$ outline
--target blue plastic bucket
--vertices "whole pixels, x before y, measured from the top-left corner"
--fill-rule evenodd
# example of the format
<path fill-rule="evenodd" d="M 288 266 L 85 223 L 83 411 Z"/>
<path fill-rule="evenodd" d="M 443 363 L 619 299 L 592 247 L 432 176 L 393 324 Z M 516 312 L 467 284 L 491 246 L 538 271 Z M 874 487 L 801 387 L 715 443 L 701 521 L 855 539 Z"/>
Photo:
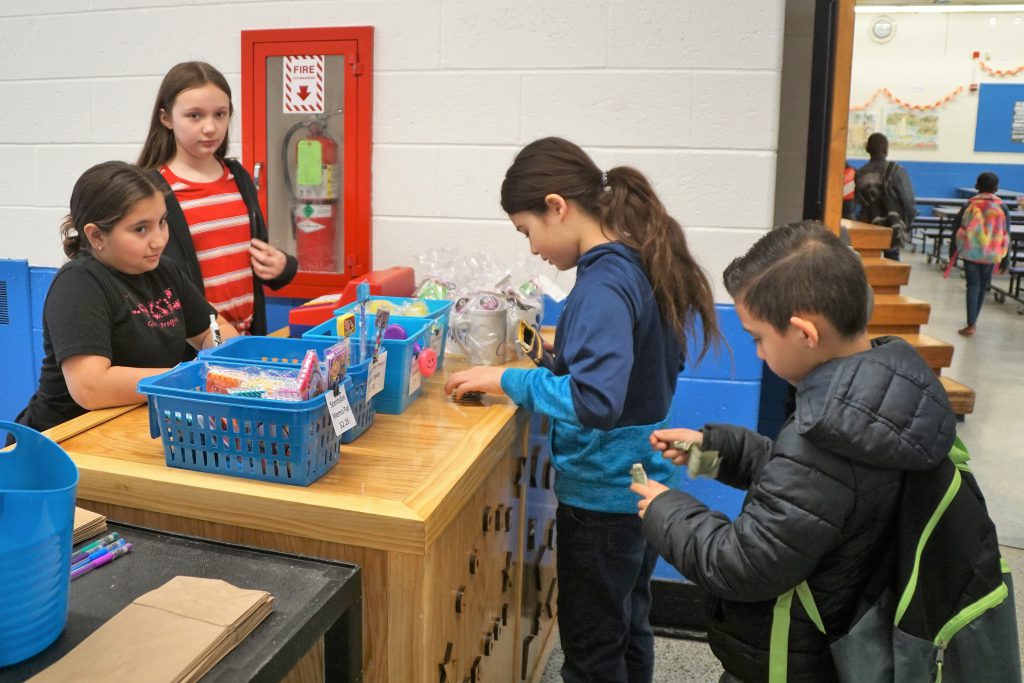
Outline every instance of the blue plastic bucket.
<path fill-rule="evenodd" d="M 18 441 L 9 451 L 0 451 L 0 583 L 5 595 L 4 615 L 0 622 L 0 667 L 17 663 L 38 653 L 55 641 L 62 631 L 67 619 L 76 485 L 78 481 L 77 468 L 64 450 L 50 439 L 27 427 L 0 420 L 0 448 L 8 430 Z"/>

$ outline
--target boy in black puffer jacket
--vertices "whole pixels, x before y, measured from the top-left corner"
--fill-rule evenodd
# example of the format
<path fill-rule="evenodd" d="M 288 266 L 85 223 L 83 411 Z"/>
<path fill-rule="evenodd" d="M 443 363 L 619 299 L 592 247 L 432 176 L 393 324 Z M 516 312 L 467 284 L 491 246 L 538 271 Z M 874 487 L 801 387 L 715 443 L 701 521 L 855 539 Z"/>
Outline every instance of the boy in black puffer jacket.
<path fill-rule="evenodd" d="M 683 574 L 707 590 L 713 597 L 708 623 L 708 641 L 727 672 L 721 680 L 751 683 L 768 680 L 769 637 L 776 597 L 807 579 L 828 633 L 844 633 L 850 625 L 859 595 L 880 558 L 892 525 L 903 472 L 930 469 L 946 458 L 955 437 L 955 417 L 939 379 L 912 347 L 898 337 L 868 338 L 868 286 L 860 258 L 817 222 L 807 221 L 771 230 L 725 270 L 724 279 L 745 330 L 753 336 L 760 356 L 774 372 L 796 386 L 796 409 L 774 441 L 749 430 L 732 425 L 705 425 L 702 432 L 682 428 L 653 432 L 652 444 L 679 465 L 688 462 L 688 453 L 676 448 L 676 441 L 692 441 L 703 449 L 701 469 L 726 484 L 748 490 L 740 514 L 733 522 L 690 495 L 654 482 L 633 485 L 648 541 Z M 799 607 L 794 609 L 789 639 L 788 681 L 819 682 L 837 680 L 827 641 Z"/>

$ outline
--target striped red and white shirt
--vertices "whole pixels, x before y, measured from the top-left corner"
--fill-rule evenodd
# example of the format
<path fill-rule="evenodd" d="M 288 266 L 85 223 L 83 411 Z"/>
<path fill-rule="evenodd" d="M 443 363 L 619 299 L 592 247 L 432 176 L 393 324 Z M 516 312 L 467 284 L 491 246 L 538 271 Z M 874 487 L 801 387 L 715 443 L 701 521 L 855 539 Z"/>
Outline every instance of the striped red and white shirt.
<path fill-rule="evenodd" d="M 247 332 L 251 325 L 254 307 L 253 276 L 249 254 L 251 231 L 248 211 L 231 171 L 222 163 L 223 175 L 214 182 L 196 182 L 177 177 L 166 164 L 159 170 L 173 190 L 188 224 L 202 275 L 207 301 L 242 333 Z"/>

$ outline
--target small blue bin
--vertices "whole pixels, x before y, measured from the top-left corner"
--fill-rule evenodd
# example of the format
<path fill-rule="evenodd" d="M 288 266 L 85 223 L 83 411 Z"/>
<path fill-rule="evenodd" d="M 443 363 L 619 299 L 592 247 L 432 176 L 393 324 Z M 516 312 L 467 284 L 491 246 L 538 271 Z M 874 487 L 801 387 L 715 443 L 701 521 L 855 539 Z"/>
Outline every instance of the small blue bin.
<path fill-rule="evenodd" d="M 0 667 L 11 665 L 37 654 L 55 641 L 64 628 L 67 619 L 76 487 L 78 479 L 77 468 L 65 451 L 50 439 L 25 426 L 0 421 L 0 449 L 6 440 L 5 430 L 12 433 L 18 442 L 11 450 L 0 452 L 0 581 L 5 593 L 4 615 L 0 622 Z"/>
<path fill-rule="evenodd" d="M 424 348 L 434 322 L 426 318 L 391 318 L 407 332 L 407 340 L 382 339 L 382 350 L 387 352 L 387 362 L 384 387 L 375 397 L 375 408 L 377 412 L 385 414 L 401 414 L 409 404 L 419 396 L 422 391 L 422 378 L 414 348 L 417 343 Z M 337 340 L 337 331 L 335 318 L 315 327 L 304 334 L 303 339 Z M 354 335 L 350 338 L 353 350 L 360 345 L 360 336 Z M 376 338 L 371 338 L 368 342 L 368 346 L 372 346 Z"/>
<path fill-rule="evenodd" d="M 149 396 L 150 436 L 162 438 L 167 466 L 295 485 L 309 485 L 337 464 L 342 439 L 335 434 L 326 402 L 322 395 L 298 403 L 259 398 L 206 393 L 204 367 L 209 359 L 199 359 L 180 365 L 165 373 L 139 380 L 138 391 Z M 217 365 L 239 367 L 253 364 L 217 360 Z M 350 391 L 351 379 L 345 377 L 346 392 Z"/>
<path fill-rule="evenodd" d="M 239 336 L 226 341 L 223 345 L 200 351 L 199 357 L 210 362 L 224 360 L 276 367 L 294 368 L 300 365 L 308 349 L 316 350 L 320 361 L 324 362 L 324 351 L 339 339 L 295 339 L 275 337 Z M 373 425 L 376 396 L 366 401 L 366 384 L 368 377 L 369 362 L 359 362 L 357 350 L 353 344 L 347 375 L 351 380 L 350 385 L 345 385 L 346 394 L 356 422 L 355 427 L 343 433 L 341 440 L 342 445 L 351 443 Z"/>
<path fill-rule="evenodd" d="M 426 317 L 392 315 L 389 320 L 399 325 L 403 321 L 420 321 L 427 319 L 435 321 L 435 326 L 430 332 L 430 347 L 437 355 L 437 370 L 443 369 L 447 342 L 449 331 L 449 321 L 452 302 L 445 300 L 423 299 L 403 297 L 372 296 L 370 300 L 384 300 L 393 303 L 397 306 L 402 306 L 414 301 L 426 303 L 429 313 Z M 358 302 L 353 302 L 335 310 L 334 314 L 339 317 L 347 313 L 354 313 L 358 316 Z M 372 316 L 368 315 L 368 324 L 372 325 Z"/>

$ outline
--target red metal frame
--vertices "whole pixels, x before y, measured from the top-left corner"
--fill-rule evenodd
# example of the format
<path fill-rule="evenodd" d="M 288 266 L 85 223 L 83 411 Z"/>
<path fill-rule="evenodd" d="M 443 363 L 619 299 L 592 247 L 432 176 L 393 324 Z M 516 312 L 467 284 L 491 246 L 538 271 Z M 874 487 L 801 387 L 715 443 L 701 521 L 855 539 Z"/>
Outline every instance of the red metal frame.
<path fill-rule="evenodd" d="M 348 281 L 372 270 L 372 249 L 371 196 L 373 27 L 328 27 L 242 31 L 242 163 L 251 173 L 256 160 L 267 161 L 266 136 L 266 57 L 305 54 L 345 55 L 347 65 L 344 87 L 343 171 L 344 183 L 344 243 L 345 261 L 342 273 L 299 272 L 290 285 L 267 295 L 296 298 L 310 298 L 341 290 Z M 267 195 L 265 185 L 259 192 L 261 207 L 267 214 Z"/>

